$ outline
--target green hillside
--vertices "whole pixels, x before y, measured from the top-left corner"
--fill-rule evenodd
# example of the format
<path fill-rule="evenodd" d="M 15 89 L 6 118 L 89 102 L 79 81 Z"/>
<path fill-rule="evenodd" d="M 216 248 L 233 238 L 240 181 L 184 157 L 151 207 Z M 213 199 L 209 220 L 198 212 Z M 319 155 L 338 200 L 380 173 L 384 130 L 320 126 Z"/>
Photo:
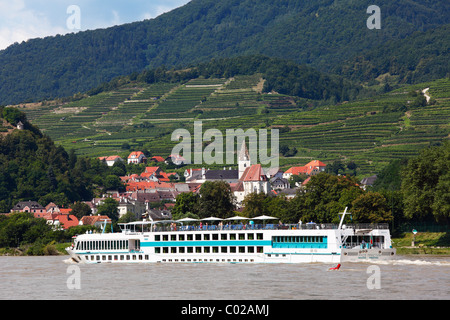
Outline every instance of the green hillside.
<path fill-rule="evenodd" d="M 400 46 L 397 53 L 396 43 L 400 40 L 407 44 L 416 43 L 415 37 L 432 41 L 433 35 L 426 33 L 450 23 L 450 3 L 445 0 L 378 0 L 376 4 L 380 9 L 382 22 L 380 30 L 369 30 L 366 25 L 368 17 L 367 8 L 375 3 L 368 0 L 317 0 L 313 1 L 291 0 L 285 1 L 261 0 L 192 0 L 186 5 L 153 19 L 102 29 L 29 40 L 20 44 L 15 44 L 0 52 L 0 105 L 4 105 L 66 96 L 89 90 L 115 77 L 161 66 L 188 66 L 215 58 L 254 54 L 259 54 L 286 59 L 311 66 L 322 71 L 339 71 L 339 67 L 345 62 L 346 69 L 342 70 L 342 74 L 350 74 L 359 80 L 361 76 L 378 77 L 378 72 L 387 66 L 384 60 L 374 54 L 389 52 L 389 57 L 398 57 L 400 65 L 398 76 L 412 83 L 445 77 L 449 66 L 438 67 L 443 60 L 448 62 L 449 34 L 442 31 L 433 43 L 434 52 L 426 52 L 426 59 L 421 59 L 420 48 Z M 417 59 L 421 61 L 420 77 L 408 77 L 406 73 L 415 71 Z M 390 71 L 396 71 L 394 60 L 389 63 Z M 403 54 L 411 51 L 411 56 Z M 362 58 L 363 68 L 359 66 Z"/>
<path fill-rule="evenodd" d="M 355 81 L 362 81 L 369 82 L 380 77 L 394 83 L 418 83 L 436 79 L 440 77 L 448 77 L 450 74 L 450 25 L 446 25 L 441 27 L 423 32 L 417 32 L 406 38 L 400 40 L 390 41 L 383 45 L 366 51 L 335 67 L 333 71 Z"/>
<path fill-rule="evenodd" d="M 344 164 L 353 161 L 358 165 L 357 173 L 361 176 L 377 172 L 391 160 L 416 155 L 422 148 L 439 143 L 450 136 L 450 80 L 446 78 L 425 83 L 405 86 L 390 92 L 374 95 L 369 98 L 337 103 L 302 98 L 275 92 L 263 92 L 266 82 L 261 73 L 235 75 L 231 77 L 209 78 L 199 76 L 187 81 L 158 82 L 150 83 L 139 81 L 142 77 L 121 78 L 116 84 L 114 89 L 67 103 L 61 100 L 18 106 L 26 113 L 29 120 L 67 150 L 74 149 L 78 155 L 100 156 L 117 154 L 126 157 L 131 150 L 147 150 L 153 155 L 168 156 L 176 143 L 169 140 L 174 129 L 183 128 L 193 132 L 193 120 L 203 120 L 203 131 L 212 128 L 219 129 L 225 135 L 225 129 L 280 128 L 280 145 L 298 149 L 297 153 L 289 157 L 281 157 L 281 165 L 285 167 L 296 164 L 303 165 L 311 159 L 319 159 L 327 163 L 340 159 Z M 426 87 L 431 98 L 429 104 L 420 92 Z"/>

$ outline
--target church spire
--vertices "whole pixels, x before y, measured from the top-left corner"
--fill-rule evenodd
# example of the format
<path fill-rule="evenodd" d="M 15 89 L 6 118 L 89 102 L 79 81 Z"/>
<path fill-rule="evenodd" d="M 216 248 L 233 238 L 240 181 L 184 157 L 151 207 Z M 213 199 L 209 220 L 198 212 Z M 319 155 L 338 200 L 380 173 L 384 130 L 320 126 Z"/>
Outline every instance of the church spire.
<path fill-rule="evenodd" d="M 246 146 L 245 139 L 244 139 L 242 143 L 241 149 L 238 158 L 239 178 L 240 179 L 243 174 L 248 167 L 250 167 L 250 158 L 248 150 Z"/>
<path fill-rule="evenodd" d="M 244 139 L 241 146 L 241 150 L 240 151 L 238 160 L 241 161 L 248 161 L 250 159 L 248 150 L 247 149 L 245 139 Z"/>

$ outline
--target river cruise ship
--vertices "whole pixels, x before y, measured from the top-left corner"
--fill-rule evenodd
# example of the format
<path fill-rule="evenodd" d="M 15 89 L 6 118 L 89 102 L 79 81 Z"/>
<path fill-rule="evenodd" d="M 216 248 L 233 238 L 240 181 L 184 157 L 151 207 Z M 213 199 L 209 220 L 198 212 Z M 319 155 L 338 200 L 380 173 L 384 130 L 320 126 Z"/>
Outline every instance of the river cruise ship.
<path fill-rule="evenodd" d="M 79 263 L 282 263 L 341 263 L 347 261 L 390 259 L 394 258 L 396 252 L 392 246 L 388 224 L 343 225 L 344 212 L 339 225 L 309 223 L 284 225 L 279 223 L 265 223 L 275 218 L 264 216 L 252 218 L 236 217 L 224 220 L 213 217 L 201 220 L 183 219 L 176 221 L 142 221 L 120 224 L 121 232 L 82 234 L 75 237 L 72 245 L 66 249 L 73 261 Z M 195 227 L 186 223 L 196 223 Z"/>

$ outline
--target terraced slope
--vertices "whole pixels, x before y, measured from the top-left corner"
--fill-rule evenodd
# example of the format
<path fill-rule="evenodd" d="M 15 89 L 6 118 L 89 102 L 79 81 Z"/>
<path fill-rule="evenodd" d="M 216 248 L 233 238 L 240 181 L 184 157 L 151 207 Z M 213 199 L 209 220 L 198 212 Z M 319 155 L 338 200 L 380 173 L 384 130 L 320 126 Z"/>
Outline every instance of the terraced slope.
<path fill-rule="evenodd" d="M 450 130 L 450 79 L 443 79 L 418 85 L 410 86 L 369 99 L 334 105 L 325 105 L 313 108 L 309 101 L 275 93 L 261 93 L 263 80 L 259 74 L 248 76 L 238 76 L 227 79 L 195 79 L 185 83 L 157 83 L 153 84 L 129 83 L 118 89 L 65 104 L 53 102 L 42 105 L 36 104 L 23 108 L 30 120 L 67 149 L 75 148 L 77 153 L 95 156 L 118 154 L 126 157 L 131 149 L 147 149 L 154 155 L 168 156 L 176 142 L 171 141 L 171 134 L 175 129 L 184 128 L 193 132 L 193 120 L 203 120 L 203 131 L 212 128 L 220 129 L 225 136 L 225 129 L 272 128 L 281 128 L 280 144 L 297 149 L 298 153 L 291 157 L 281 157 L 280 163 L 285 166 L 297 164 L 303 165 L 312 158 L 330 162 L 339 159 L 345 162 L 352 160 L 358 164 L 358 174 L 364 175 L 376 172 L 390 160 L 415 155 L 423 148 L 449 138 Z M 424 88 L 429 88 L 430 104 L 419 106 L 415 102 Z"/>

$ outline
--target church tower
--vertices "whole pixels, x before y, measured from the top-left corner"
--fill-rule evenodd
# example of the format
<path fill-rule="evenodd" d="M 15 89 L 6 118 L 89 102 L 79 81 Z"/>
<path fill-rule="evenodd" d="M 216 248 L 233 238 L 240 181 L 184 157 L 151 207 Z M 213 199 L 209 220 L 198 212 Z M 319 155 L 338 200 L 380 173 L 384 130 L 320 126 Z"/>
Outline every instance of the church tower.
<path fill-rule="evenodd" d="M 241 149 L 238 158 L 239 178 L 240 179 L 246 169 L 247 168 L 251 166 L 251 163 L 249 153 L 246 146 L 245 139 L 244 139 L 242 143 Z"/>

